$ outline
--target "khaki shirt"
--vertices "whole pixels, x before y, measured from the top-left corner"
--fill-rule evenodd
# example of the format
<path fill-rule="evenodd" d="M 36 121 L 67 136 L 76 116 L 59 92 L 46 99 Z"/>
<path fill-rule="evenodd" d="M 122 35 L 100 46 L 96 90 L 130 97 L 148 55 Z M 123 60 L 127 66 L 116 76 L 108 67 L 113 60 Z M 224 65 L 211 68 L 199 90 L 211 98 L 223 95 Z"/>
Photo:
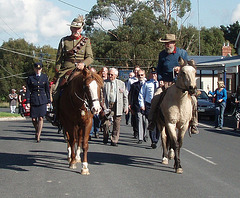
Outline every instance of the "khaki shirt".
<path fill-rule="evenodd" d="M 65 36 L 67 37 L 62 38 L 59 44 L 56 61 L 56 65 L 55 69 L 58 77 L 62 77 L 67 71 L 72 70 L 75 68 L 75 63 L 83 62 L 86 66 L 89 66 L 93 61 L 93 55 L 90 40 L 91 39 L 82 36 L 80 39 L 76 40 L 73 39 L 69 36 Z M 81 45 L 80 49 L 75 55 L 72 51 L 72 54 L 71 51 L 83 37 L 87 40 L 86 41 L 83 46 Z"/>

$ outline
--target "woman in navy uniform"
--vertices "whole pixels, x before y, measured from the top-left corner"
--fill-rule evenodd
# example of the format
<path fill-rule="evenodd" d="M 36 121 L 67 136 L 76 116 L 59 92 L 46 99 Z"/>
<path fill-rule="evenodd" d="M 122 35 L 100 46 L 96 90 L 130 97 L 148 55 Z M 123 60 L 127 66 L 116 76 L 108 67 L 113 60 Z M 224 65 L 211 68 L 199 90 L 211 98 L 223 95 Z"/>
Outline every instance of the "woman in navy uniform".
<path fill-rule="evenodd" d="M 42 129 L 43 123 L 43 117 L 45 116 L 47 108 L 47 105 L 50 105 L 50 95 L 48 78 L 46 74 L 41 73 L 42 71 L 42 63 L 35 63 L 34 66 L 34 74 L 29 76 L 27 80 L 27 91 L 26 96 L 27 102 L 27 106 L 30 107 L 30 117 L 32 118 L 32 122 L 34 127 L 36 131 L 35 138 L 38 143 L 40 142 L 40 137 Z"/>

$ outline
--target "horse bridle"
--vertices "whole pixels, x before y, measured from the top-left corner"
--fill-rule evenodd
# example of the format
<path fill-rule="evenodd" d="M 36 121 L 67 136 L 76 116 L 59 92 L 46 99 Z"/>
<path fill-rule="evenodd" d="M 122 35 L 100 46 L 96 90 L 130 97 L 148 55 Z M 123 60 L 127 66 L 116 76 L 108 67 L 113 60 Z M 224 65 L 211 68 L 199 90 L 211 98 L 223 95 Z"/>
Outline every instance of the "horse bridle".
<path fill-rule="evenodd" d="M 86 93 L 86 87 L 88 87 L 84 84 L 86 84 L 86 80 L 87 80 L 92 77 L 89 77 L 85 79 L 84 82 L 83 88 L 84 90 L 84 98 L 82 98 L 75 92 L 77 91 L 74 91 L 74 95 L 81 101 L 83 102 L 85 107 L 87 110 L 88 111 L 90 110 L 89 99 L 88 95 Z M 92 103 L 96 101 L 99 101 L 98 97 L 97 99 L 93 99 L 92 102 Z M 73 107 L 74 107 L 73 101 L 71 99 L 72 103 Z M 83 109 L 78 109 L 81 110 Z"/>
<path fill-rule="evenodd" d="M 179 87 L 180 86 L 176 84 L 178 83 L 175 83 L 177 88 L 180 89 L 184 94 L 187 90 L 189 94 L 189 92 L 191 90 L 183 88 Z M 190 65 L 187 66 L 191 66 L 196 69 L 194 66 Z M 182 67 L 184 67 L 183 65 Z"/>

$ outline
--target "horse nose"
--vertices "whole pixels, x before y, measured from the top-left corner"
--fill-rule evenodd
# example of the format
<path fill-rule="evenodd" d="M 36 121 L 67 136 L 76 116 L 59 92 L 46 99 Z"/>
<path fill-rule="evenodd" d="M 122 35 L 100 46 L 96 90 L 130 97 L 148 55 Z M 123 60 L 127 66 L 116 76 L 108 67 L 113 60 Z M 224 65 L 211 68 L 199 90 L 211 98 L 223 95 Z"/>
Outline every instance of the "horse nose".
<path fill-rule="evenodd" d="M 189 90 L 190 94 L 195 94 L 197 90 L 197 89 L 196 85 L 194 88 L 193 86 L 189 86 Z"/>
<path fill-rule="evenodd" d="M 189 90 L 193 90 L 193 86 L 189 86 Z"/>

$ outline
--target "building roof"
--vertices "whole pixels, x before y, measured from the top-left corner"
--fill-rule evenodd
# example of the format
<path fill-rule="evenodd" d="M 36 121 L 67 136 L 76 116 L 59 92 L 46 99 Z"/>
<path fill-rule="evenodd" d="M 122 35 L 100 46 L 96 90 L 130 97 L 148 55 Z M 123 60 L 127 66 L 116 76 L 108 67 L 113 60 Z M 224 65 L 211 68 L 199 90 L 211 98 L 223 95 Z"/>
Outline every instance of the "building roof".
<path fill-rule="evenodd" d="M 236 66 L 240 65 L 240 55 L 237 56 L 229 57 L 228 57 L 212 60 L 208 61 L 198 62 L 196 65 L 197 69 L 200 70 L 223 70 L 226 68 L 224 67 L 229 67 Z"/>
<path fill-rule="evenodd" d="M 189 56 L 189 59 L 193 59 L 196 63 L 197 64 L 203 62 L 211 61 L 216 60 L 223 58 L 223 56 Z"/>

